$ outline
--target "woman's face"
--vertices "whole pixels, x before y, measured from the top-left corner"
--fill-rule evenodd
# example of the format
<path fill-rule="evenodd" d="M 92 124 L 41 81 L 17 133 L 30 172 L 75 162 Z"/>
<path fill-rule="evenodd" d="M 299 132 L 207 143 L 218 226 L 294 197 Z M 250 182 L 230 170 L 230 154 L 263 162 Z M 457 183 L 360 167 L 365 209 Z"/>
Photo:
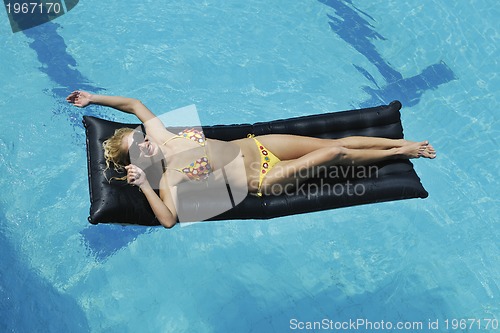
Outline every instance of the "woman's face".
<path fill-rule="evenodd" d="M 128 135 L 123 138 L 122 145 L 122 149 L 127 152 L 134 151 L 140 151 L 139 157 L 150 157 L 154 156 L 158 153 L 160 149 L 158 145 L 154 142 L 150 140 L 149 135 L 144 137 L 143 133 L 137 131 L 133 131 Z"/>

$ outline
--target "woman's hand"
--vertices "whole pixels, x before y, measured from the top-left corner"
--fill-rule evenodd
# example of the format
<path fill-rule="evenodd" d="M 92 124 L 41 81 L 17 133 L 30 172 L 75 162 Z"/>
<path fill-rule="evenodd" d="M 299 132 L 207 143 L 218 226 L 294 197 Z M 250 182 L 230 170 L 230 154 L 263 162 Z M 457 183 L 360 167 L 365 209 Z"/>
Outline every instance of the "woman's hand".
<path fill-rule="evenodd" d="M 90 100 L 91 96 L 92 95 L 87 92 L 83 91 L 73 91 L 66 99 L 67 101 L 75 106 L 83 108 L 90 104 Z"/>
<path fill-rule="evenodd" d="M 143 170 L 136 166 L 132 164 L 129 165 L 124 168 L 127 170 L 127 182 L 130 184 L 135 185 L 140 187 L 140 186 L 144 185 L 147 181 L 146 175 Z"/>

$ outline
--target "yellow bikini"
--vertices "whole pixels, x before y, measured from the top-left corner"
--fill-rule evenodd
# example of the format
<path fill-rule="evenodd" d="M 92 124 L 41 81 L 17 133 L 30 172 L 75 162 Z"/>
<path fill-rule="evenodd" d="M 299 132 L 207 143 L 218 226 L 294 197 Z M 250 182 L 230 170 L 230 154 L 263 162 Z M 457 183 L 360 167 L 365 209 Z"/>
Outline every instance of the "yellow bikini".
<path fill-rule="evenodd" d="M 262 193 L 261 189 L 264 178 L 274 166 L 276 164 L 281 161 L 274 154 L 258 141 L 253 134 L 249 134 L 247 137 L 253 139 L 258 149 L 259 149 L 261 161 L 258 187 L 256 195 L 262 196 Z M 191 180 L 203 180 L 207 178 L 212 170 L 212 168 L 206 154 L 195 161 L 182 168 L 174 169 L 186 175 Z M 180 138 L 193 141 L 199 144 L 200 146 L 205 147 L 206 139 L 202 131 L 194 129 L 185 129 L 178 134 L 170 138 L 163 143 L 163 145 L 174 139 Z"/>
<path fill-rule="evenodd" d="M 262 192 L 261 189 L 263 180 L 265 177 L 274 166 L 276 164 L 281 160 L 277 157 L 269 150 L 257 140 L 253 134 L 250 134 L 246 137 L 253 138 L 259 150 L 261 159 L 259 181 L 257 192 L 256 194 L 259 196 L 262 196 Z"/>

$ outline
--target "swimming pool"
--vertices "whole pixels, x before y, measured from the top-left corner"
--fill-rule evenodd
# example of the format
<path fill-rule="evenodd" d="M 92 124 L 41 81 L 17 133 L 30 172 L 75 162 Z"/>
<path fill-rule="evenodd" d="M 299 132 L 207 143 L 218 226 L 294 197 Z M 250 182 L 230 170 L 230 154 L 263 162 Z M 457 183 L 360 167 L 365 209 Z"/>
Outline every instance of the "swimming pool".
<path fill-rule="evenodd" d="M 339 331 L 334 328 L 305 330 L 307 324 L 327 319 L 340 323 L 365 319 L 373 323 L 423 323 L 409 331 L 434 332 L 457 331 L 492 332 L 499 315 L 499 185 L 498 60 L 499 10 L 494 1 L 447 2 L 435 1 L 379 1 L 371 2 L 330 0 L 286 1 L 206 1 L 132 2 L 82 0 L 73 10 L 49 23 L 13 34 L 2 11 L 0 60 L 1 64 L 0 199 L 0 331 L 25 332 L 43 330 L 47 332 L 244 332 Z M 202 223 L 174 229 L 89 225 L 85 146 L 81 115 L 89 114 L 127 122 L 134 118 L 104 108 L 78 109 L 67 106 L 63 98 L 74 89 L 138 97 L 157 114 L 194 103 L 204 124 L 254 122 L 380 104 L 399 98 L 403 104 L 402 118 L 407 138 L 428 139 L 439 149 L 436 161 L 420 160 L 413 163 L 430 195 L 427 199 L 384 203 L 260 221 L 233 221 Z M 462 319 L 476 319 L 465 327 L 452 327 Z M 377 329 L 360 325 L 358 332 Z"/>

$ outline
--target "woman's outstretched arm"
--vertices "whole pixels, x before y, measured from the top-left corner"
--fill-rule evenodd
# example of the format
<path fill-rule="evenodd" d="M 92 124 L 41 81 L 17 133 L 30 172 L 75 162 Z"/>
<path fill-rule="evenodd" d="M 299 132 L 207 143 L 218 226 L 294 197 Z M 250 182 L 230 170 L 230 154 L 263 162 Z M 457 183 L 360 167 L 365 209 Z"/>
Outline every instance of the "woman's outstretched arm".
<path fill-rule="evenodd" d="M 91 94 L 84 91 L 74 91 L 65 99 L 70 103 L 78 107 L 85 107 L 91 104 L 100 105 L 110 107 L 123 112 L 133 114 L 145 125 L 147 133 L 152 136 L 160 142 L 163 142 L 168 136 L 164 125 L 140 100 L 132 98 L 117 96 L 111 96 Z"/>
<path fill-rule="evenodd" d="M 91 104 L 93 104 L 111 107 L 117 110 L 135 115 L 143 122 L 150 120 L 151 118 L 155 118 L 155 115 L 137 99 L 118 96 L 110 96 L 93 94 L 83 91 L 74 91 L 65 99 L 70 103 L 78 107 L 85 107 Z"/>

